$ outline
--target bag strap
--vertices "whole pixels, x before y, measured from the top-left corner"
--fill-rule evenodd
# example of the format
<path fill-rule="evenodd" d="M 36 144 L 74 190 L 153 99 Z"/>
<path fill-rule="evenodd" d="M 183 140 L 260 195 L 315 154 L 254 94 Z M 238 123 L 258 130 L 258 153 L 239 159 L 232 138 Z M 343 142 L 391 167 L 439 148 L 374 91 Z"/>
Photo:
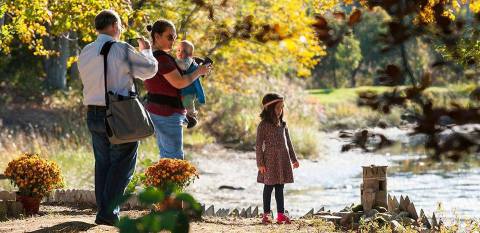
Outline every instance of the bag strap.
<path fill-rule="evenodd" d="M 114 41 L 107 41 L 102 47 L 100 54 L 103 55 L 104 59 L 104 82 L 105 100 L 106 105 L 107 109 L 109 105 L 109 100 L 107 88 L 107 60 L 108 54 L 111 48 L 111 46 L 116 42 Z"/>

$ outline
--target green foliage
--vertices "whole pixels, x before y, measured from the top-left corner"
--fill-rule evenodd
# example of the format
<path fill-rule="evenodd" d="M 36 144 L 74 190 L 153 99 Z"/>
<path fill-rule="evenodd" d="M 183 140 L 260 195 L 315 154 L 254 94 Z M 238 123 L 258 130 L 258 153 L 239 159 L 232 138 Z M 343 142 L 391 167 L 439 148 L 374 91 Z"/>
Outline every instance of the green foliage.
<path fill-rule="evenodd" d="M 175 233 L 189 232 L 189 223 L 192 218 L 198 218 L 201 213 L 201 205 L 189 194 L 180 192 L 178 188 L 173 185 L 169 185 L 168 190 L 160 190 L 156 188 L 149 187 L 140 193 L 138 197 L 140 202 L 146 205 L 159 204 L 167 207 L 160 211 L 155 210 L 144 216 L 134 219 L 127 217 L 122 217 L 117 225 L 121 232 L 135 233 L 169 231 Z"/>
<path fill-rule="evenodd" d="M 242 149 L 251 149 L 255 143 L 256 137 L 256 130 L 260 121 L 261 105 L 261 100 L 266 93 L 272 92 L 276 92 L 286 97 L 285 119 L 290 129 L 301 128 L 310 128 L 316 131 L 319 127 L 319 111 L 318 106 L 315 101 L 311 102 L 307 93 L 297 84 L 287 79 L 262 79 L 255 80 L 251 79 L 239 80 L 238 87 L 227 94 L 209 83 L 206 84 L 206 92 L 210 94 L 211 102 L 200 109 L 200 113 L 204 111 L 208 114 L 201 126 L 206 131 L 211 133 L 215 137 L 218 142 L 237 145 Z M 316 145 L 309 144 L 305 146 L 304 152 L 316 152 Z M 296 134 L 292 140 L 298 142 L 303 140 L 301 134 Z M 311 154 L 305 154 L 306 158 Z M 312 149 L 307 149 L 307 147 L 312 147 Z M 312 134 L 311 138 L 316 137 Z M 312 142 L 315 140 L 308 140 Z"/>

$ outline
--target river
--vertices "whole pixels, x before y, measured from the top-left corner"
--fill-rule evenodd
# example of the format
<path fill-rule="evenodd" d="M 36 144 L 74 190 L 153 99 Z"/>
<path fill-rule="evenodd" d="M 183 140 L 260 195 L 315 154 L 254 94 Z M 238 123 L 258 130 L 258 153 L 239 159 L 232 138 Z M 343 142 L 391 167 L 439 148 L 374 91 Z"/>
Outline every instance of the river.
<path fill-rule="evenodd" d="M 387 182 L 388 193 L 397 197 L 408 195 L 415 204 L 418 211 L 422 208 L 430 217 L 433 212 L 438 216 L 448 219 L 458 218 L 462 219 L 480 216 L 480 168 L 460 168 L 453 171 L 447 171 L 442 169 L 417 172 L 393 169 L 406 160 L 413 160 L 425 157 L 423 153 L 385 150 L 377 153 L 367 153 L 357 150 L 341 153 L 340 148 L 344 142 L 337 137 L 337 132 L 325 134 L 319 141 L 324 148 L 316 161 L 306 160 L 300 160 L 300 168 L 294 170 L 295 183 L 285 185 L 285 207 L 293 217 L 301 216 L 313 208 L 317 211 L 321 207 L 335 211 L 339 211 L 347 205 L 360 203 L 361 166 L 367 166 L 372 164 L 389 166 Z M 262 193 L 263 185 L 256 183 L 257 172 L 254 152 L 239 152 L 218 148 L 210 148 L 206 147 L 201 156 L 194 156 L 193 161 L 200 171 L 200 177 L 188 190 L 202 203 L 208 206 L 214 204 L 216 209 L 221 208 L 246 208 L 250 206 L 262 206 Z M 388 137 L 401 141 L 404 148 L 418 143 L 407 137 L 405 131 L 394 128 L 381 131 Z M 220 185 L 225 185 L 244 188 L 242 190 L 234 190 L 218 189 Z M 274 211 L 276 205 L 272 194 L 272 207 Z"/>

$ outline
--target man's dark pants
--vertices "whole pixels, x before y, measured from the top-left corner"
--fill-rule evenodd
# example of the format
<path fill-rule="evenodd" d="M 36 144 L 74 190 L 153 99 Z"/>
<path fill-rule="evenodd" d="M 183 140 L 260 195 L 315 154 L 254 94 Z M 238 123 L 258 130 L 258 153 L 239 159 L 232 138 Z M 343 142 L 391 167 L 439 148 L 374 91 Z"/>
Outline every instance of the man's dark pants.
<path fill-rule="evenodd" d="M 97 221 L 111 223 L 118 221 L 120 208 L 116 202 L 123 195 L 125 190 L 133 175 L 135 167 L 137 154 L 138 142 L 129 143 L 114 145 L 109 142 L 104 121 L 106 113 L 105 109 L 100 107 L 89 107 L 87 114 L 87 122 L 88 128 L 92 136 L 92 141 L 95 160 L 95 192 L 97 208 Z"/>

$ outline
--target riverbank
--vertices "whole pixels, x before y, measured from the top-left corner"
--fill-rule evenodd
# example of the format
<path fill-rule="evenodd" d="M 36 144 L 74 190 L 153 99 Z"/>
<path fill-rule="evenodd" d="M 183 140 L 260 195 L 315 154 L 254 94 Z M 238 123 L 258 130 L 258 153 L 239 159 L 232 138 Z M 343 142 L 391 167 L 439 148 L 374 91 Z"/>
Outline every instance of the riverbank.
<path fill-rule="evenodd" d="M 95 216 L 95 211 L 91 209 L 78 209 L 70 207 L 56 206 L 41 206 L 40 214 L 38 216 L 1 222 L 0 227 L 0 232 L 7 232 L 11 233 L 24 232 L 50 233 L 55 232 L 118 232 L 117 228 L 108 226 L 98 225 L 94 224 Z M 200 221 L 192 222 L 190 232 L 196 232 L 200 233 L 211 232 L 220 232 L 237 233 L 250 232 L 340 232 L 334 229 L 332 224 L 321 221 L 295 220 L 292 225 L 279 225 L 275 224 L 267 225 L 262 225 L 259 218 L 246 219 L 230 218 L 205 218 Z M 147 212 L 144 211 L 123 211 L 121 216 L 138 217 Z"/>

